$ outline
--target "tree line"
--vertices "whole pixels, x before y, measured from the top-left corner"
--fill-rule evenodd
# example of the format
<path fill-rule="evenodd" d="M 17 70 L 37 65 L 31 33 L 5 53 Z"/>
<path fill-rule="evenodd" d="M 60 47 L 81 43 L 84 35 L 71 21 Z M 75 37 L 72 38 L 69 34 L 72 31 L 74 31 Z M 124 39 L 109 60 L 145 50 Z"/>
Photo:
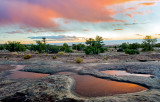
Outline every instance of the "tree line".
<path fill-rule="evenodd" d="M 96 54 L 103 53 L 108 50 L 108 48 L 104 46 L 103 38 L 97 35 L 95 39 L 91 38 L 90 38 L 87 40 L 86 40 L 85 44 L 80 43 L 78 44 L 72 44 L 72 46 L 70 46 L 66 43 L 65 43 L 61 46 L 47 44 L 46 42 L 46 38 L 42 38 L 42 40 L 40 40 L 36 41 L 36 44 L 27 45 L 25 44 L 21 44 L 20 42 L 12 41 L 13 42 L 9 41 L 6 44 L 0 45 L 0 50 L 4 50 L 5 49 L 11 52 L 21 52 L 26 51 L 27 48 L 28 50 L 40 53 L 57 53 L 61 51 L 68 53 L 72 53 L 74 51 L 72 50 L 83 51 L 88 55 L 91 55 Z M 117 51 L 120 52 L 124 52 L 128 54 L 139 54 L 138 48 L 142 48 L 143 50 L 141 51 L 152 51 L 154 50 L 153 47 L 160 47 L 160 43 L 157 43 L 156 45 L 157 39 L 155 39 L 150 36 L 146 36 L 143 41 L 142 44 L 136 43 L 128 44 L 130 43 L 123 43 L 119 46 Z M 114 47 L 117 48 L 117 46 Z"/>

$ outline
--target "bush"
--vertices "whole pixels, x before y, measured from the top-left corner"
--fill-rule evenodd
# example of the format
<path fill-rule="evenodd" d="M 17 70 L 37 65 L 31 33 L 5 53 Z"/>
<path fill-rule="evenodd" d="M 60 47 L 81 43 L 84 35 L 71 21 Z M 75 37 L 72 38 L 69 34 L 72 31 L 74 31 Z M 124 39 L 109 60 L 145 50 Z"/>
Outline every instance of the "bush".
<path fill-rule="evenodd" d="M 58 55 L 68 55 L 64 52 L 58 52 Z"/>
<path fill-rule="evenodd" d="M 39 54 L 39 52 L 35 52 L 35 54 Z"/>
<path fill-rule="evenodd" d="M 55 55 L 51 58 L 56 59 L 58 57 Z"/>
<path fill-rule="evenodd" d="M 107 56 L 106 58 L 105 56 L 104 60 L 108 60 Z"/>
<path fill-rule="evenodd" d="M 125 49 L 125 53 L 130 55 L 139 54 L 139 51 L 134 49 Z"/>
<path fill-rule="evenodd" d="M 0 45 L 0 50 L 5 50 L 5 46 L 4 45 Z"/>
<path fill-rule="evenodd" d="M 121 48 L 120 48 L 116 51 L 118 52 L 122 52 L 125 51 Z"/>
<path fill-rule="evenodd" d="M 60 47 L 60 51 L 63 51 L 69 53 L 73 52 L 70 48 L 68 44 L 66 43 L 64 43 L 63 46 Z"/>
<path fill-rule="evenodd" d="M 80 57 L 76 57 L 78 58 L 75 58 L 75 62 L 78 63 L 84 62 L 82 61 L 84 60 Z"/>
<path fill-rule="evenodd" d="M 60 47 L 55 45 L 47 45 L 46 50 L 47 53 L 58 53 L 60 49 Z"/>
<path fill-rule="evenodd" d="M 80 43 L 81 44 L 74 44 L 72 45 L 72 49 L 80 51 L 84 51 L 85 47 L 85 45 Z"/>
<path fill-rule="evenodd" d="M 24 58 L 24 59 L 28 59 L 32 58 L 32 56 L 28 54 L 29 55 L 25 55 Z"/>
<path fill-rule="evenodd" d="M 85 49 L 85 53 L 88 55 L 93 55 L 94 54 L 93 50 L 94 52 L 94 48 L 91 46 L 87 46 Z"/>
<path fill-rule="evenodd" d="M 158 40 L 151 37 L 153 36 L 146 36 L 144 39 L 143 43 L 142 44 L 143 50 L 141 51 L 153 51 L 154 49 L 153 50 L 153 46 L 157 41 Z"/>
<path fill-rule="evenodd" d="M 87 40 L 86 41 L 87 46 L 85 48 L 85 53 L 88 55 L 96 54 L 103 53 L 105 52 L 105 48 L 102 46 L 104 45 L 103 42 L 103 38 L 99 36 L 95 36 L 97 37 L 94 39 L 90 38 Z"/>
<path fill-rule="evenodd" d="M 26 47 L 22 44 L 19 43 L 21 42 L 12 41 L 14 42 L 9 41 L 6 45 L 5 43 L 6 49 L 7 50 L 11 52 L 25 51 L 26 51 Z"/>

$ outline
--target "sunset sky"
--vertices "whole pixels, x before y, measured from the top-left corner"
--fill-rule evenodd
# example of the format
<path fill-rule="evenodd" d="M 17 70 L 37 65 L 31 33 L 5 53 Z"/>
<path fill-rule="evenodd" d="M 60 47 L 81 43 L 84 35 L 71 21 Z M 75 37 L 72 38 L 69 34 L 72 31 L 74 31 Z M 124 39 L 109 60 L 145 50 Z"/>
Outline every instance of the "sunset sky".
<path fill-rule="evenodd" d="M 94 38 L 97 35 L 102 36 L 106 40 L 112 40 L 135 39 L 142 39 L 147 35 L 151 35 L 157 38 L 160 38 L 160 0 L 0 0 L 0 43 L 4 43 L 8 41 L 19 41 L 23 43 L 33 43 L 37 40 L 41 39 L 42 37 L 46 37 L 48 43 L 71 42 L 78 42 L 85 41 L 85 39 L 90 37 Z"/>

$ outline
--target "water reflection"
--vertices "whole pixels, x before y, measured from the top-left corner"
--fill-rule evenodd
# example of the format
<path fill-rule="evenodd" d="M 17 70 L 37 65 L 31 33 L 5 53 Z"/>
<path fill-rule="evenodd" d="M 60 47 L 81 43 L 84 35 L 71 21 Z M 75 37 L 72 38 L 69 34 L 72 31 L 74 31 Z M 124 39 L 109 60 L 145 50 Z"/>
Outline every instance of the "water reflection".
<path fill-rule="evenodd" d="M 108 96 L 117 94 L 121 94 L 137 92 L 141 91 L 146 90 L 146 88 L 135 84 L 120 82 L 112 81 L 98 78 L 87 75 L 72 75 L 72 76 L 75 80 L 76 83 L 73 91 L 79 95 L 86 97 L 93 97 L 104 96 Z"/>
<path fill-rule="evenodd" d="M 41 78 L 49 76 L 49 74 L 35 73 L 31 72 L 27 72 L 19 71 L 19 70 L 24 68 L 26 66 L 21 65 L 17 65 L 15 69 L 11 70 L 11 73 L 8 77 L 8 78 L 13 79 L 25 78 L 34 79 Z"/>
<path fill-rule="evenodd" d="M 137 74 L 129 73 L 125 71 L 113 70 L 108 70 L 106 71 L 100 71 L 103 73 L 113 75 L 123 75 L 121 76 L 126 75 L 138 76 L 149 77 L 153 75 L 148 74 Z"/>

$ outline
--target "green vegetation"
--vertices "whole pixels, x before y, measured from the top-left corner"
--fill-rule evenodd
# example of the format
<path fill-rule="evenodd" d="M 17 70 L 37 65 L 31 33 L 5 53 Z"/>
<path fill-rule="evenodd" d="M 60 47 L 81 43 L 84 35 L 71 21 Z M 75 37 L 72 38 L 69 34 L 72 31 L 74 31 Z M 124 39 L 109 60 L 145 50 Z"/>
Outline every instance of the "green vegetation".
<path fill-rule="evenodd" d="M 116 51 L 120 52 L 124 52 L 123 51 L 127 54 L 134 55 L 135 54 L 139 54 L 138 48 L 142 47 L 141 46 L 140 44 L 136 43 L 131 44 L 127 43 L 122 43 L 122 45 L 120 45 L 120 49 Z"/>
<path fill-rule="evenodd" d="M 137 49 L 141 47 L 141 45 L 137 43 L 130 44 L 128 43 L 122 43 L 122 45 L 120 45 L 120 48 L 124 49 L 122 50 L 129 49 Z"/>
<path fill-rule="evenodd" d="M 51 59 L 56 59 L 58 57 L 55 55 L 51 57 L 53 58 Z"/>
<path fill-rule="evenodd" d="M 35 52 L 35 54 L 39 54 L 39 52 Z"/>
<path fill-rule="evenodd" d="M 152 36 L 146 36 L 144 39 L 143 44 L 142 42 L 143 50 L 144 51 L 153 51 L 154 49 L 153 48 L 154 44 L 158 41 L 156 40 L 158 39 L 152 38 Z"/>
<path fill-rule="evenodd" d="M 29 59 L 33 57 L 29 54 L 28 54 L 24 56 L 24 59 Z"/>
<path fill-rule="evenodd" d="M 5 50 L 5 46 L 4 45 L 0 45 L 0 50 Z"/>
<path fill-rule="evenodd" d="M 64 43 L 62 47 L 61 46 L 60 51 L 65 51 L 63 52 L 69 53 L 73 52 L 70 48 L 68 44 L 66 43 Z"/>
<path fill-rule="evenodd" d="M 11 52 L 25 51 L 26 51 L 26 47 L 22 44 L 20 42 L 12 41 L 14 42 L 8 41 L 9 42 L 4 45 L 6 50 L 10 51 Z"/>
<path fill-rule="evenodd" d="M 123 43 L 119 46 L 110 46 L 104 49 L 103 38 L 99 36 L 95 36 L 97 37 L 95 39 L 91 38 L 85 41 L 86 45 L 81 43 L 77 44 L 72 44 L 74 45 L 70 46 L 66 43 L 65 42 L 62 46 L 52 45 L 46 44 L 46 38 L 42 38 L 42 40 L 36 41 L 36 44 L 28 45 L 22 44 L 19 42 L 13 41 L 9 41 L 5 44 L 1 44 L 0 46 L 0 50 L 7 50 L 11 52 L 21 52 L 26 51 L 26 49 L 30 50 L 35 52 L 35 54 L 44 53 L 58 53 L 58 55 L 68 55 L 65 53 L 71 53 L 73 52 L 72 49 L 75 50 L 83 52 L 83 51 L 88 55 L 92 55 L 96 54 L 103 53 L 108 50 L 107 48 L 111 48 L 112 52 L 114 48 L 114 50 L 117 50 L 117 52 L 125 52 L 127 54 L 139 54 L 139 48 L 142 48 L 142 51 L 152 51 L 155 49 L 152 47 L 160 47 L 160 43 L 157 43 L 156 45 L 157 39 L 152 38 L 152 36 L 146 36 L 143 41 L 142 44 L 134 43 L 131 44 L 127 43 Z"/>
<path fill-rule="evenodd" d="M 36 41 L 37 44 L 35 45 L 32 44 L 31 46 L 31 50 L 36 51 L 38 51 L 40 53 L 44 53 L 46 49 L 46 44 L 41 41 Z"/>
<path fill-rule="evenodd" d="M 60 51 L 60 47 L 55 45 L 48 45 L 50 44 L 46 45 L 46 52 L 49 53 L 58 53 Z"/>
<path fill-rule="evenodd" d="M 85 45 L 80 43 L 81 44 L 74 44 L 72 45 L 72 49 L 80 51 L 84 51 L 85 47 Z"/>
<path fill-rule="evenodd" d="M 104 60 L 108 60 L 108 58 L 106 57 L 104 57 Z"/>
<path fill-rule="evenodd" d="M 139 54 L 139 51 L 135 49 L 125 49 L 125 53 L 130 55 Z"/>
<path fill-rule="evenodd" d="M 80 63 L 84 61 L 83 60 L 81 57 L 78 57 L 74 59 L 76 63 Z"/>
<path fill-rule="evenodd" d="M 58 52 L 58 55 L 68 55 L 64 52 Z"/>
<path fill-rule="evenodd" d="M 87 55 L 91 55 L 95 54 L 104 53 L 105 52 L 105 48 L 102 46 L 104 45 L 103 42 L 103 38 L 99 36 L 95 36 L 97 37 L 94 39 L 90 38 L 87 40 L 86 41 L 87 47 L 86 45 L 85 52 Z"/>

